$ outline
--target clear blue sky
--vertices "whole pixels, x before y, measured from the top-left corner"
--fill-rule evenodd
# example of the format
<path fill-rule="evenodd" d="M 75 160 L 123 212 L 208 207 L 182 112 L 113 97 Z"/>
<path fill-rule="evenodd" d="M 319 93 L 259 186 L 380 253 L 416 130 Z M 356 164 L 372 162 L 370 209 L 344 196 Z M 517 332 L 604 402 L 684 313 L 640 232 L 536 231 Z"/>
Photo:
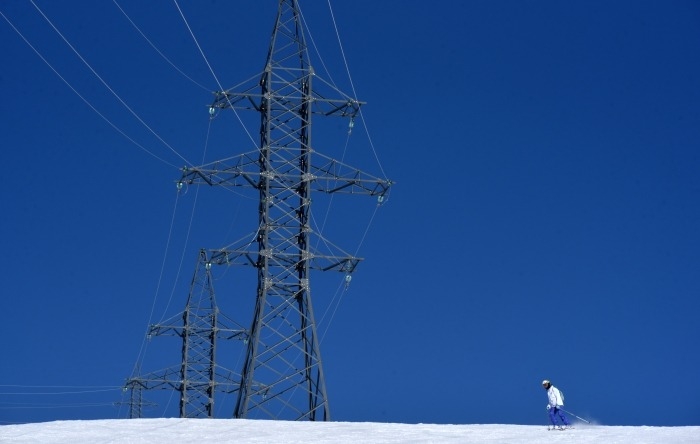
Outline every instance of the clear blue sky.
<path fill-rule="evenodd" d="M 569 410 L 607 425 L 700 425 L 700 417 L 700 67 L 700 3 L 693 1 L 392 1 L 358 0 L 331 2 L 353 84 L 348 80 L 327 2 L 301 3 L 323 62 L 342 89 L 369 103 L 362 109 L 374 151 L 363 128 L 353 130 L 350 164 L 398 182 L 388 202 L 379 209 L 360 245 L 375 203 L 359 197 L 334 200 L 328 238 L 365 258 L 339 302 L 329 303 L 342 276 L 321 277 L 313 291 L 317 312 L 338 309 L 319 323 L 332 418 L 339 421 L 544 424 L 546 399 L 539 382 L 546 377 L 565 392 Z M 80 60 L 30 2 L 1 2 L 0 11 L 72 87 L 129 140 L 92 109 L 0 18 L 0 152 L 3 168 L 0 271 L 1 305 L 0 423 L 125 417 L 120 388 L 135 365 L 148 323 L 172 316 L 183 308 L 198 249 L 222 247 L 240 225 L 255 226 L 257 213 L 241 210 L 239 195 L 201 188 L 190 230 L 194 190 L 176 200 L 175 183 L 186 160 L 196 165 L 252 149 L 232 115 L 210 121 L 206 111 L 214 90 L 231 86 L 262 70 L 277 2 L 273 1 L 179 2 L 199 49 L 173 2 L 117 1 L 160 52 L 190 78 L 175 70 L 141 36 L 113 2 L 33 0 L 96 73 Z M 179 361 L 178 346 L 158 337 L 149 343 L 145 371 L 168 366 Z M 345 129 L 340 127 L 338 144 L 315 148 L 332 157 L 341 158 Z M 220 295 L 222 310 L 235 312 Z M 323 64 L 312 54 L 317 72 Z"/>

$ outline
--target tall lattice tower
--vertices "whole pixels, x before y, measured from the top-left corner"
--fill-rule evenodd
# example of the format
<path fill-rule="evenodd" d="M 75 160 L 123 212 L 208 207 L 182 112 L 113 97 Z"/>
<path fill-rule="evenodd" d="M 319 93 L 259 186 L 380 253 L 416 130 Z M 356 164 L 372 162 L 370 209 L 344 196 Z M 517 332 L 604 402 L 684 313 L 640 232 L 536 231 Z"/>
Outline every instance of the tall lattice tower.
<path fill-rule="evenodd" d="M 237 395 L 233 413 L 234 418 L 252 418 L 306 420 L 330 420 L 329 405 L 310 290 L 310 270 L 339 271 L 350 276 L 361 259 L 321 242 L 330 253 L 320 253 L 312 245 L 311 239 L 322 237 L 312 229 L 311 214 L 312 192 L 363 194 L 373 196 L 381 203 L 393 182 L 375 177 L 325 156 L 312 149 L 312 117 L 318 116 L 354 119 L 363 103 L 338 90 L 315 73 L 309 60 L 297 0 L 280 0 L 264 70 L 251 81 L 217 93 L 209 111 L 214 115 L 228 109 L 258 113 L 260 118 L 259 146 L 256 150 L 198 167 L 184 167 L 180 186 L 205 185 L 224 187 L 245 187 L 258 190 L 258 224 L 249 240 L 228 248 L 210 250 L 204 259 L 207 265 L 244 266 L 253 267 L 257 273 L 257 286 L 252 321 L 245 332 L 228 331 L 229 337 L 244 338 L 246 349 L 237 387 L 228 391 Z M 217 369 L 216 360 L 203 360 L 203 368 Z M 215 338 L 215 322 L 209 321 L 208 337 Z M 164 378 L 160 375 L 150 385 L 156 387 Z M 216 386 L 215 377 L 209 384 Z M 135 383 L 144 379 L 134 378 Z"/>

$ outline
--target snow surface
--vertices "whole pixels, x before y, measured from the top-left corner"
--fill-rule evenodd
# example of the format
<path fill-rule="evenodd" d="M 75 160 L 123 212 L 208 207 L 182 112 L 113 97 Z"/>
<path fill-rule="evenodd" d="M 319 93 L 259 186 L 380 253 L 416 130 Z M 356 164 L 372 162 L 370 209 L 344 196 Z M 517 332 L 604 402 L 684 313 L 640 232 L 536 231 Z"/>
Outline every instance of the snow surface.
<path fill-rule="evenodd" d="M 229 443 L 453 443 L 604 443 L 666 444 L 673 443 L 700 443 L 700 426 L 670 427 L 576 425 L 575 429 L 562 431 L 547 431 L 546 426 L 518 425 L 452 425 L 332 422 L 300 422 L 229 419 L 134 419 L 130 420 L 114 420 L 62 421 L 0 426 L 0 443 L 83 444 L 119 443 L 138 444 Z"/>

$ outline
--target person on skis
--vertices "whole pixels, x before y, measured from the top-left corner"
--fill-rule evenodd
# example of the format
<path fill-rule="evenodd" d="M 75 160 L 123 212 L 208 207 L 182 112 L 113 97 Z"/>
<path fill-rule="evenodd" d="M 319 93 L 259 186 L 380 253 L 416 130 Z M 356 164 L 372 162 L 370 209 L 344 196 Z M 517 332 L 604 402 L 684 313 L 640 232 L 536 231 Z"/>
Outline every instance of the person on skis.
<path fill-rule="evenodd" d="M 545 379 L 542 382 L 543 389 L 547 390 L 548 402 L 547 409 L 549 413 L 550 420 L 554 428 L 557 427 L 556 417 L 558 415 L 563 425 L 558 428 L 569 428 L 570 424 L 564 413 L 560 408 L 564 406 L 563 397 L 560 391 L 552 385 L 550 381 Z"/>

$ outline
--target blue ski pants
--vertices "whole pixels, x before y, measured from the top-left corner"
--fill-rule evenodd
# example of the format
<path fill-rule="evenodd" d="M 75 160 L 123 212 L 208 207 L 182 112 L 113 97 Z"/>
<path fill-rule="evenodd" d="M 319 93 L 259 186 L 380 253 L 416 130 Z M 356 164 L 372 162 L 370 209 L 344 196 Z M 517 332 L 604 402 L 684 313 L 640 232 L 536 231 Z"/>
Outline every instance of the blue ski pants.
<path fill-rule="evenodd" d="M 556 419 L 557 414 L 563 424 L 564 425 L 568 425 L 570 424 L 563 411 L 557 407 L 553 407 L 549 409 L 549 416 L 551 421 L 553 425 L 557 426 Z"/>

